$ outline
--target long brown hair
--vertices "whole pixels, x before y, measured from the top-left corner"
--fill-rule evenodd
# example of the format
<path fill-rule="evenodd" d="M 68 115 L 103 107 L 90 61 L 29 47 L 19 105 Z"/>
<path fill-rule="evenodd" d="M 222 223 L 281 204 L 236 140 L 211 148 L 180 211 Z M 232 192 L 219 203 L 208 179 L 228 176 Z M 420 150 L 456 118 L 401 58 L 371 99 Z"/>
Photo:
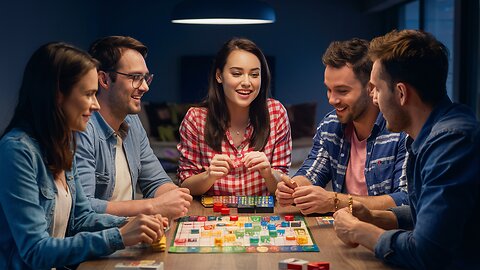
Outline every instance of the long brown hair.
<path fill-rule="evenodd" d="M 221 146 L 222 142 L 225 137 L 225 133 L 229 126 L 230 116 L 227 106 L 224 92 L 222 84 L 217 82 L 215 74 L 217 69 L 222 71 L 231 52 L 235 50 L 243 50 L 253 54 L 259 59 L 261 66 L 261 81 L 260 92 L 250 105 L 249 110 L 250 123 L 253 128 L 253 133 L 250 139 L 250 144 L 257 151 L 262 151 L 267 142 L 270 131 L 270 121 L 267 104 L 268 92 L 270 85 L 271 76 L 265 56 L 257 45 L 248 39 L 240 38 L 233 38 L 225 43 L 217 54 L 211 69 L 209 79 L 208 94 L 201 106 L 208 108 L 205 129 L 205 141 L 214 151 L 221 152 Z"/>
<path fill-rule="evenodd" d="M 89 71 L 98 67 L 98 62 L 91 57 L 85 52 L 71 45 L 64 43 L 48 43 L 36 50 L 28 62 L 24 72 L 17 105 L 12 119 L 5 131 L 4 135 L 13 128 L 19 128 L 23 129 L 38 141 L 42 150 L 45 162 L 51 172 L 55 176 L 63 170 L 71 169 L 74 154 L 75 144 L 72 132 L 68 126 L 66 118 L 58 103 L 60 92 L 66 97 L 70 96 L 73 86 Z"/>

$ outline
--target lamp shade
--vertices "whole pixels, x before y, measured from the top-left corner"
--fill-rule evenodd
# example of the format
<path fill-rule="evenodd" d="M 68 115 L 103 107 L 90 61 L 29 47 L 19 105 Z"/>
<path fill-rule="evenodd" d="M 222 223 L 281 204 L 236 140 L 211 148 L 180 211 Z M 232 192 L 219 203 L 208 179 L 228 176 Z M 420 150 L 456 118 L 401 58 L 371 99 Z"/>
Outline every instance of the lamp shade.
<path fill-rule="evenodd" d="M 239 1 L 229 0 L 185 0 L 176 5 L 173 11 L 171 19 L 172 23 L 195 24 L 258 24 L 273 23 L 275 20 L 275 13 L 272 7 L 265 2 L 254 0 L 243 0 Z"/>

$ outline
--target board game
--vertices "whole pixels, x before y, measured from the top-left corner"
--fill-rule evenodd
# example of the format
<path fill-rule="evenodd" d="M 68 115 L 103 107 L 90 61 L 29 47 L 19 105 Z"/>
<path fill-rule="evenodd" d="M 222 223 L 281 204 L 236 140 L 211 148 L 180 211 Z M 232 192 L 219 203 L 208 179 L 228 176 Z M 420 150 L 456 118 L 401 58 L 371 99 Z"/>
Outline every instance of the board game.
<path fill-rule="evenodd" d="M 221 207 L 233 208 L 237 208 L 238 213 L 273 213 L 274 209 L 275 201 L 274 196 L 202 196 L 201 202 L 204 207 L 213 207 L 215 212 L 220 212 Z"/>
<path fill-rule="evenodd" d="M 320 251 L 312 236 L 303 216 L 291 216 L 287 215 L 282 217 L 277 215 L 267 216 L 235 216 L 187 216 L 179 219 L 175 233 L 168 251 L 172 253 L 245 253 L 268 252 L 317 252 Z"/>

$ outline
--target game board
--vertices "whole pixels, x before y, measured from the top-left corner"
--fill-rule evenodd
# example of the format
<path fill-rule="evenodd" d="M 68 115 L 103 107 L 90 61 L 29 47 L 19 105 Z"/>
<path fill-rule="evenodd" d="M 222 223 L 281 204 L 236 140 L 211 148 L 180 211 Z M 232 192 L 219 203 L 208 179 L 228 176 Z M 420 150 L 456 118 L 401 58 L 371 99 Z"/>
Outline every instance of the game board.
<path fill-rule="evenodd" d="M 208 208 L 213 207 L 215 212 L 221 212 L 216 210 L 216 205 L 222 207 L 233 208 L 237 208 L 238 213 L 273 213 L 274 211 L 275 200 L 274 196 L 202 196 L 201 201 L 202 205 Z"/>
<path fill-rule="evenodd" d="M 311 235 L 303 216 L 287 216 L 282 217 L 278 216 L 235 216 L 189 216 L 179 219 L 175 233 L 168 251 L 172 253 L 234 253 L 277 252 L 318 252 L 319 249 Z"/>

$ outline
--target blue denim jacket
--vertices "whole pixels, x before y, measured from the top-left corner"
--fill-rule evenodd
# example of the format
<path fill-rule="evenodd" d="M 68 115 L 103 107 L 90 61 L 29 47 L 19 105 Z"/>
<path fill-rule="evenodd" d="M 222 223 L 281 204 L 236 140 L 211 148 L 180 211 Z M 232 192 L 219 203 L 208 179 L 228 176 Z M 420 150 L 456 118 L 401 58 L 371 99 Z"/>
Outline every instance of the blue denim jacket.
<path fill-rule="evenodd" d="M 77 149 L 76 153 L 79 178 L 85 193 L 89 199 L 94 210 L 99 213 L 105 213 L 108 201 L 112 198 L 115 185 L 115 161 L 116 145 L 117 141 L 114 130 L 108 125 L 99 112 L 94 112 L 88 124 L 85 132 L 80 132 L 76 134 L 77 140 Z M 150 146 L 147 135 L 137 115 L 128 115 L 124 122 L 128 127 L 126 138 L 123 139 L 123 147 L 124 147 L 132 181 L 132 190 L 134 193 L 137 182 L 145 198 L 153 198 L 158 187 L 166 183 L 172 183 L 171 179 L 165 172 L 158 159 L 154 154 Z M 135 197 L 132 192 L 132 199 Z"/>
<path fill-rule="evenodd" d="M 407 189 L 407 184 L 404 172 L 404 163 L 406 150 L 404 145 L 406 135 L 403 133 L 390 133 L 386 128 L 386 123 L 382 113 L 379 113 L 373 127 L 371 134 L 367 140 L 367 153 L 365 167 L 365 177 L 369 196 L 389 194 L 397 205 L 408 204 Z M 329 181 L 332 181 L 333 190 L 337 192 L 345 192 L 345 178 L 350 152 L 350 141 L 345 139 L 345 131 L 346 125 L 340 123 L 334 110 L 326 115 L 319 125 L 313 142 L 313 146 L 307 158 L 295 175 L 305 176 L 315 185 L 325 187 Z"/>
<path fill-rule="evenodd" d="M 375 247 L 376 256 L 390 263 L 413 269 L 480 269 L 480 261 L 478 257 L 480 238 L 480 216 L 478 211 L 480 203 L 480 128 L 472 112 L 464 106 L 453 103 L 447 98 L 434 108 L 414 142 L 410 137 L 407 141 L 408 158 L 407 163 L 407 174 L 410 208 L 392 209 L 396 215 L 401 230 L 391 230 L 382 234 Z M 413 223 L 413 229 L 408 227 Z"/>
<path fill-rule="evenodd" d="M 55 206 L 55 195 L 57 191 L 52 175 L 45 165 L 40 148 L 36 140 L 20 129 L 13 129 L 0 140 L 0 233 L 0 269 L 49 269 L 62 266 L 76 264 L 93 257 L 107 255 L 124 247 L 120 233 L 117 227 L 125 222 L 125 218 L 102 214 L 98 214 L 93 211 L 79 184 L 74 163 L 71 171 L 66 172 L 66 177 L 72 198 L 72 207 L 65 239 L 50 237 Z"/>

